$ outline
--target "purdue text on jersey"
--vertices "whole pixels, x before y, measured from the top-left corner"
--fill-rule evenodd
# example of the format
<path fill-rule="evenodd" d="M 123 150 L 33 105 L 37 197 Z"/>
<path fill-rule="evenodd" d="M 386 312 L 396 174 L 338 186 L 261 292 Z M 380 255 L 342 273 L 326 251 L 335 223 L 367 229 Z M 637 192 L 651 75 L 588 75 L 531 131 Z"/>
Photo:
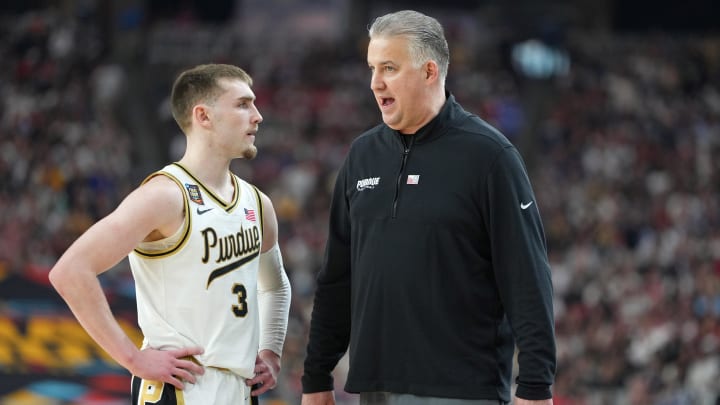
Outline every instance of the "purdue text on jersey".
<path fill-rule="evenodd" d="M 212 271 L 208 278 L 206 288 L 211 284 L 213 280 L 226 274 L 240 267 L 244 264 L 255 258 L 259 255 L 261 243 L 260 236 L 260 232 L 257 226 L 247 229 L 243 229 L 241 225 L 239 232 L 220 237 L 213 228 L 207 228 L 201 231 L 204 239 L 204 254 L 202 258 L 202 263 L 207 263 L 210 259 L 214 251 L 215 263 L 224 263 L 230 260 L 238 259 Z"/>

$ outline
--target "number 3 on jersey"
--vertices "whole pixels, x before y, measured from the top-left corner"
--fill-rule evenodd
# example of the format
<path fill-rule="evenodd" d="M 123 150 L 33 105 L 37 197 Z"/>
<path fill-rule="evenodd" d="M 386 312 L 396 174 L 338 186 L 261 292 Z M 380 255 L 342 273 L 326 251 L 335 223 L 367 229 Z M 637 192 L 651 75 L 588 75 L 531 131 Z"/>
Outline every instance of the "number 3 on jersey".
<path fill-rule="evenodd" d="M 234 284 L 232 288 L 232 293 L 237 296 L 238 304 L 232 306 L 232 310 L 236 317 L 244 317 L 248 314 L 247 303 L 247 292 L 245 286 L 242 284 Z"/>

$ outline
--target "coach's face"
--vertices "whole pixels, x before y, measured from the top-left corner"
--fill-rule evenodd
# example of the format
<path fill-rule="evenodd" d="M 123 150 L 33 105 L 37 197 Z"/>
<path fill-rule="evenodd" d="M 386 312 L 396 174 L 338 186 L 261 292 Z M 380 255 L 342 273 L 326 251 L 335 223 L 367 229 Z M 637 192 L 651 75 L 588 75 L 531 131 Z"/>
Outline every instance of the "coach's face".
<path fill-rule="evenodd" d="M 371 38 L 368 48 L 367 61 L 372 74 L 371 81 L 371 87 L 385 123 L 389 127 L 405 134 L 413 134 L 433 118 L 436 113 L 432 108 L 430 88 L 433 82 L 433 75 L 429 75 L 427 70 L 429 62 L 416 66 L 410 54 L 408 40 L 402 36 L 392 36 L 390 37 L 377 37 Z"/>

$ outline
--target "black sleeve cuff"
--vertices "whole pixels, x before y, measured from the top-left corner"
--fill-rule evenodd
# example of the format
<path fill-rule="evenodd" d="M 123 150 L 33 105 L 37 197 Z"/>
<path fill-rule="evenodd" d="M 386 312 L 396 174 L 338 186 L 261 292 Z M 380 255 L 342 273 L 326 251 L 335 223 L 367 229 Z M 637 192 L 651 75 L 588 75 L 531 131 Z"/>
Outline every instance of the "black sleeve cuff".
<path fill-rule="evenodd" d="M 515 396 L 519 398 L 530 400 L 543 400 L 552 398 L 552 393 L 549 385 L 534 385 L 518 384 Z"/>
<path fill-rule="evenodd" d="M 302 385 L 302 389 L 303 393 L 312 393 L 330 391 L 334 391 L 334 383 L 332 375 L 309 375 L 308 373 L 304 373 L 301 379 Z"/>

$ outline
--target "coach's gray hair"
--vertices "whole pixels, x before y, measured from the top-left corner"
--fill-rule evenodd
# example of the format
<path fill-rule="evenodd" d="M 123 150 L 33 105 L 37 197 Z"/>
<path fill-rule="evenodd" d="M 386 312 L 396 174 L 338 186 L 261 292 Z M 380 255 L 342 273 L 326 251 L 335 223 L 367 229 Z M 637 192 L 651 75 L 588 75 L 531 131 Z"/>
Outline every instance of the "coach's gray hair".
<path fill-rule="evenodd" d="M 433 60 L 439 65 L 440 78 L 443 85 L 447 76 L 449 61 L 449 48 L 445 38 L 442 25 L 434 18 L 412 10 L 403 10 L 376 18 L 368 29 L 370 38 L 382 37 L 405 36 L 409 42 L 409 51 L 416 68 L 429 60 Z"/>

